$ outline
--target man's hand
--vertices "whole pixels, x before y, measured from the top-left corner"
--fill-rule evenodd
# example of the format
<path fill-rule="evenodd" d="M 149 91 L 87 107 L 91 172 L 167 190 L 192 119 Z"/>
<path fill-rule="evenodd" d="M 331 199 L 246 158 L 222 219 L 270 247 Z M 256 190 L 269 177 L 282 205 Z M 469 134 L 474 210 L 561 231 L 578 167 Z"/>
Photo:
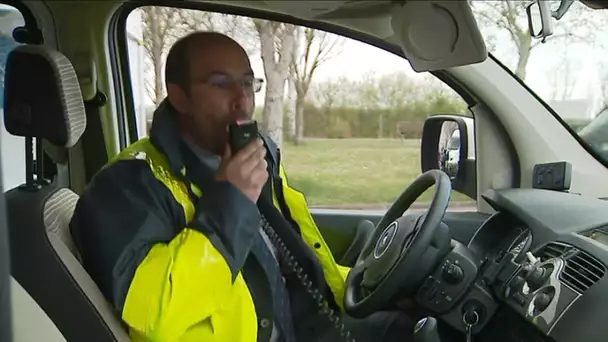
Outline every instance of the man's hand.
<path fill-rule="evenodd" d="M 261 139 L 256 139 L 233 156 L 229 145 L 227 145 L 225 153 L 221 161 L 217 177 L 217 180 L 224 181 L 229 181 L 255 203 L 259 197 L 263 187 L 268 179 L 267 164 L 265 159 L 266 153 L 266 149 Z"/>

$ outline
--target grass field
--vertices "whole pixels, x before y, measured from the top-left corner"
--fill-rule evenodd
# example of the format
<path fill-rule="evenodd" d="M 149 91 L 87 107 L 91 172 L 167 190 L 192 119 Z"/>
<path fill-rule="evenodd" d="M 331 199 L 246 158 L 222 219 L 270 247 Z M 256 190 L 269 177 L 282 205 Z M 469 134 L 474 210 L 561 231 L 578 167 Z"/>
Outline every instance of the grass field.
<path fill-rule="evenodd" d="M 319 207 L 385 208 L 421 173 L 420 164 L 420 140 L 374 139 L 312 139 L 299 146 L 288 143 L 283 147 L 282 158 L 287 174 L 289 184 L 305 194 L 310 206 Z M 452 198 L 453 204 L 465 202 L 474 203 L 470 199 L 454 191 Z M 428 191 L 419 199 L 418 203 L 428 203 L 433 193 Z"/>

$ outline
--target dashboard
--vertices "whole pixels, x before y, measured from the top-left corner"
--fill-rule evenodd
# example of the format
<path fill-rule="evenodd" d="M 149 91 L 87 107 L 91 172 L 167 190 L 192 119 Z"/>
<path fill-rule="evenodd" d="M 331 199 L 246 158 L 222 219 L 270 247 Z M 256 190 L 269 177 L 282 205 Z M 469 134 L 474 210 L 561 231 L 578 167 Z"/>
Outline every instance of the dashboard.
<path fill-rule="evenodd" d="M 501 303 L 480 329 L 479 340 L 504 341 L 554 341 L 558 342 L 583 341 L 605 341 L 608 337 L 608 323 L 604 315 L 608 310 L 608 279 L 605 275 L 608 263 L 608 201 L 584 197 L 574 194 L 538 189 L 506 189 L 489 191 L 482 196 L 496 211 L 476 232 L 466 246 L 473 254 L 479 267 L 476 287 L 490 288 L 494 298 Z"/>

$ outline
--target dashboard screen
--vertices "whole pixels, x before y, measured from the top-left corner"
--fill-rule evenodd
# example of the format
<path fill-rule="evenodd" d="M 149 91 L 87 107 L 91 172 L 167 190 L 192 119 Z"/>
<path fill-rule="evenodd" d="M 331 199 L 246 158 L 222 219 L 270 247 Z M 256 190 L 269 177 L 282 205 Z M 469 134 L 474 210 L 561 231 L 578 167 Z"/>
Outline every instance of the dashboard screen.
<path fill-rule="evenodd" d="M 600 243 L 608 246 L 608 233 L 604 232 L 600 230 L 595 230 L 585 235 L 588 237 Z"/>

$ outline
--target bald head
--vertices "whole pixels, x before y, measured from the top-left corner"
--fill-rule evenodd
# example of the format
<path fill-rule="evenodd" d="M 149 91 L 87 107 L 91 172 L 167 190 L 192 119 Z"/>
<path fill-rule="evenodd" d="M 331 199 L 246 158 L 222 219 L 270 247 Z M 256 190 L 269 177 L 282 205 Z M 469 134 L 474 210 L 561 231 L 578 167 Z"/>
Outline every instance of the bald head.
<path fill-rule="evenodd" d="M 246 57 L 246 52 L 235 40 L 221 33 L 209 31 L 201 31 L 192 33 L 181 38 L 171 47 L 167 57 L 165 71 L 165 82 L 168 90 L 170 84 L 176 84 L 186 91 L 188 91 L 191 80 L 191 66 L 194 58 L 199 59 L 209 56 L 216 59 L 222 56 L 215 56 L 218 50 L 231 50 Z"/>
<path fill-rule="evenodd" d="M 182 38 L 173 45 L 169 52 L 166 64 L 165 77 L 168 99 L 172 106 L 176 109 L 183 133 L 195 140 L 201 147 L 218 154 L 223 154 L 227 140 L 226 126 L 238 119 L 251 118 L 255 106 L 253 93 L 259 90 L 262 81 L 255 78 L 247 54 L 239 44 L 228 36 L 214 32 L 196 32 Z"/>

